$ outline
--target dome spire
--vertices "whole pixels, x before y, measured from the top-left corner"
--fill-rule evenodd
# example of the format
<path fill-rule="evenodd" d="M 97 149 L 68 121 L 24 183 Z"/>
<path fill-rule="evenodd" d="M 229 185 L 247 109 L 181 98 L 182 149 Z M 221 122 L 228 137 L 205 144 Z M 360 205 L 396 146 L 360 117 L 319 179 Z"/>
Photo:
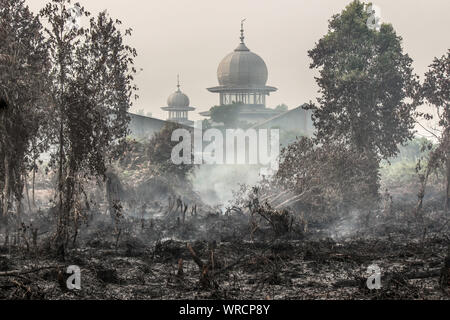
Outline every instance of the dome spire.
<path fill-rule="evenodd" d="M 240 52 L 246 51 L 250 51 L 246 46 L 244 42 L 245 38 L 244 31 L 244 23 L 246 20 L 247 19 L 243 19 L 242 21 L 241 19 L 241 31 L 240 29 L 241 34 L 240 41 L 241 41 L 239 45 L 235 50 L 237 52 L 242 51 Z"/>
<path fill-rule="evenodd" d="M 244 44 L 245 37 L 244 34 L 244 23 L 246 20 L 247 19 L 243 19 L 242 21 L 241 19 L 241 31 L 240 29 L 241 34 L 240 41 L 241 39 L 241 44 Z"/>
<path fill-rule="evenodd" d="M 182 91 L 180 89 L 181 86 L 180 85 L 180 78 L 178 73 L 177 78 L 177 84 L 178 92 Z"/>

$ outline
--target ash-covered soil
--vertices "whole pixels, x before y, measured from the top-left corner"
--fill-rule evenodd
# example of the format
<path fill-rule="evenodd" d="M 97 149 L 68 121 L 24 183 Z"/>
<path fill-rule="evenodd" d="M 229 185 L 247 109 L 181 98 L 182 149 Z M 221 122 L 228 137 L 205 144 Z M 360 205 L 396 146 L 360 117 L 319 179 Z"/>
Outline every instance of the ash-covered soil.
<path fill-rule="evenodd" d="M 0 247 L 0 299 L 239 299 L 449 299 L 449 276 L 450 272 L 448 220 L 442 215 L 433 216 L 426 221 L 425 228 L 417 228 L 415 224 L 388 220 L 379 221 L 367 229 L 358 228 L 358 232 L 331 239 L 329 230 L 310 229 L 302 235 L 292 234 L 283 238 L 276 238 L 267 230 L 261 230 L 258 237 L 252 241 L 246 238 L 246 226 L 237 218 L 211 215 L 189 219 L 185 224 L 175 221 L 169 223 L 162 220 L 129 221 L 120 240 L 115 239 L 112 231 L 103 225 L 96 231 L 83 235 L 83 242 L 56 254 L 50 248 L 51 238 L 42 239 L 36 246 L 19 244 Z M 81 290 L 68 291 L 66 287 L 66 270 L 69 265 L 78 265 L 81 269 Z M 369 290 L 366 283 L 369 275 L 367 268 L 374 263 L 381 268 L 381 290 Z"/>

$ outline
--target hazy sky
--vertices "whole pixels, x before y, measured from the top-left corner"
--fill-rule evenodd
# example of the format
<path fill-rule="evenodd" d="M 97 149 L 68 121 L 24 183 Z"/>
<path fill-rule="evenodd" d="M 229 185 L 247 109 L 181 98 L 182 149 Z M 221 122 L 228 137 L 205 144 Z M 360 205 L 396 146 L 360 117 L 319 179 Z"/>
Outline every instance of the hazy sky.
<path fill-rule="evenodd" d="M 143 69 L 136 79 L 140 89 L 140 98 L 131 111 L 142 109 L 159 118 L 166 118 L 166 114 L 159 108 L 166 105 L 167 98 L 176 88 L 176 75 L 180 74 L 183 90 L 197 109 L 190 117 L 195 120 L 202 118 L 197 114 L 219 103 L 218 95 L 208 92 L 206 88 L 218 85 L 216 73 L 219 62 L 239 44 L 240 19 L 246 18 L 245 33 L 247 46 L 265 60 L 269 70 L 269 84 L 280 89 L 268 98 L 268 108 L 285 102 L 291 109 L 317 97 L 317 89 L 314 79 L 315 72 L 309 69 L 310 60 L 306 54 L 327 31 L 328 21 L 332 15 L 340 12 L 351 0 L 160 0 L 79 0 L 92 14 L 107 9 L 112 17 L 122 20 L 125 26 L 134 28 L 134 32 L 130 42 L 138 51 L 137 67 Z M 374 4 L 381 8 L 382 21 L 392 23 L 398 34 L 402 36 L 404 49 L 414 61 L 415 72 L 422 76 L 436 56 L 442 56 L 449 47 L 450 17 L 450 0 L 413 1 L 409 0 L 375 0 Z M 47 0 L 26 0 L 35 12 L 45 4 Z"/>

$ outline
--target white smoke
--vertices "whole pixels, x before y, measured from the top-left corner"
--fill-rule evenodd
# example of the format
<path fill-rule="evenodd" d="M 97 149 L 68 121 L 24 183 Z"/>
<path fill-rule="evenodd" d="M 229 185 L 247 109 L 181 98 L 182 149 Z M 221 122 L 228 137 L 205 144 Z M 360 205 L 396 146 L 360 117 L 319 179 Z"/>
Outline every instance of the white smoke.
<path fill-rule="evenodd" d="M 261 180 L 260 171 L 260 166 L 250 165 L 203 165 L 196 168 L 191 178 L 194 190 L 194 191 L 198 193 L 205 203 L 211 206 L 219 206 L 223 208 L 225 207 L 234 199 L 233 192 L 239 190 L 241 184 L 251 185 L 255 185 Z"/>

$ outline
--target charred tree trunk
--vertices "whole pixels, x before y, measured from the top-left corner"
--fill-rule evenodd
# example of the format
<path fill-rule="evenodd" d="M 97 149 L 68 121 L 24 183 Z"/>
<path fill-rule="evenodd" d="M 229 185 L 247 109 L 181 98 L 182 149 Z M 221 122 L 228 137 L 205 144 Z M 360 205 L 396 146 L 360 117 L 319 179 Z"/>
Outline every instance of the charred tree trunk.
<path fill-rule="evenodd" d="M 4 173 L 4 178 L 2 194 L 2 216 L 5 218 L 7 215 L 9 209 L 10 191 L 11 187 L 10 186 L 10 164 L 8 156 L 10 152 L 9 147 L 9 142 L 7 137 L 8 127 L 8 117 L 7 113 L 8 109 L 8 105 L 4 99 L 0 99 L 0 122 L 6 132 L 3 133 L 3 137 L 1 137 L 2 146 L 1 147 L 3 155 L 3 164 L 2 162 Z"/>
<path fill-rule="evenodd" d="M 446 190 L 445 205 L 445 209 L 446 213 L 449 213 L 450 209 L 450 151 L 447 151 L 446 156 Z M 447 142 L 447 148 L 450 147 L 450 142 Z"/>
<path fill-rule="evenodd" d="M 108 203 L 108 207 L 111 218 L 113 223 L 116 224 L 117 220 L 120 215 L 120 204 L 122 199 L 124 195 L 124 189 L 121 182 L 119 178 L 112 170 L 108 170 L 105 175 L 106 175 L 106 195 Z"/>
<path fill-rule="evenodd" d="M 64 200 L 63 202 L 64 196 L 64 174 L 63 176 L 64 168 L 63 170 L 64 162 L 64 152 L 63 129 L 62 118 L 61 120 L 59 138 L 59 157 L 58 180 L 59 205 L 57 231 L 57 238 L 56 242 L 59 247 L 63 241 L 64 235 L 64 223 L 65 225 L 64 216 Z M 62 110 L 61 112 L 61 118 L 62 116 Z"/>
<path fill-rule="evenodd" d="M 444 158 L 445 167 L 446 175 L 446 189 L 444 206 L 446 214 L 447 213 L 449 213 L 450 209 L 450 117 L 449 119 L 448 117 L 447 122 L 449 124 L 446 128 L 443 135 L 443 139 L 441 143 L 442 145 L 442 154 Z"/>
<path fill-rule="evenodd" d="M 5 178 L 4 176 L 3 197 L 3 207 L 2 209 L 3 217 L 7 217 L 9 209 L 10 195 L 10 171 L 9 160 L 5 151 L 4 160 L 4 172 Z"/>
<path fill-rule="evenodd" d="M 10 187 L 9 162 L 7 157 L 5 153 L 4 159 L 4 163 L 5 177 L 3 195 L 3 203 L 2 212 L 5 229 L 5 241 L 4 245 L 9 247 L 9 218 L 8 213 L 9 209 L 10 191 Z"/>
<path fill-rule="evenodd" d="M 32 211 L 30 199 L 29 193 L 28 178 L 26 174 L 24 177 L 24 183 L 26 195 L 27 201 L 29 212 L 31 212 Z"/>
<path fill-rule="evenodd" d="M 64 197 L 64 189 L 66 185 L 65 176 L 65 157 L 66 157 L 64 145 L 64 132 L 65 110 L 65 103 L 64 98 L 65 94 L 66 74 L 65 53 L 60 49 L 58 56 L 58 63 L 60 67 L 59 76 L 60 95 L 56 101 L 59 103 L 59 141 L 59 151 L 58 157 L 59 155 L 58 181 L 59 209 L 57 222 L 56 243 L 58 250 L 64 250 L 64 240 L 66 229 L 65 213 L 66 205 Z M 63 38 L 63 29 L 61 26 L 60 33 L 60 42 Z"/>
<path fill-rule="evenodd" d="M 34 160 L 33 167 L 32 185 L 32 203 L 34 208 L 36 207 L 35 196 L 35 184 L 36 168 L 36 160 Z"/>
<path fill-rule="evenodd" d="M 66 186 L 65 187 L 66 192 L 65 195 L 64 218 L 64 245 L 67 246 L 69 239 L 69 231 L 70 223 L 72 216 L 72 210 L 74 203 L 75 178 L 75 173 L 72 167 L 69 171 L 65 181 Z"/>
<path fill-rule="evenodd" d="M 431 166 L 432 165 L 428 164 L 427 170 L 425 175 L 423 177 L 421 182 L 421 186 L 418 195 L 418 201 L 415 212 L 417 216 L 420 213 L 423 207 L 423 200 L 425 196 L 426 189 L 429 177 L 431 173 Z"/>
<path fill-rule="evenodd" d="M 10 195 L 10 169 L 8 155 L 8 141 L 5 134 L 4 134 L 1 141 L 2 143 L 0 151 L 2 151 L 3 155 L 3 164 L 2 162 L 4 172 L 3 191 L 2 189 L 1 200 L 2 200 L 1 207 L 2 212 L 0 217 L 3 221 L 5 226 L 5 240 L 4 245 L 7 246 L 9 245 L 9 234 L 8 215 Z M 7 117 L 8 105 L 5 99 L 0 99 L 0 122 L 7 131 Z"/>

